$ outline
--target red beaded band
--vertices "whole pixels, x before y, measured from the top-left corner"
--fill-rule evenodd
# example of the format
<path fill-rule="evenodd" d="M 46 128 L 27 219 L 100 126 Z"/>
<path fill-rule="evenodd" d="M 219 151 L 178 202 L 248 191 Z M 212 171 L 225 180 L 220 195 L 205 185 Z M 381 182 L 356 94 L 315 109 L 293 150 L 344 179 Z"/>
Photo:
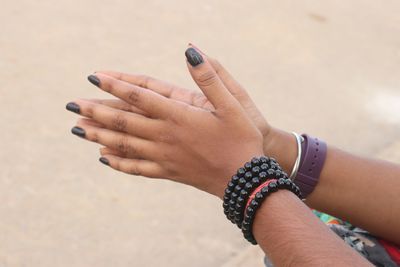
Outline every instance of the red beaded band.
<path fill-rule="evenodd" d="M 256 188 L 255 189 L 249 197 L 247 202 L 246 205 L 245 210 L 247 210 L 247 208 L 251 202 L 255 197 L 255 196 L 259 191 L 266 186 L 270 185 L 268 184 L 274 181 L 275 181 L 276 183 L 277 179 L 270 179 L 266 181 Z"/>

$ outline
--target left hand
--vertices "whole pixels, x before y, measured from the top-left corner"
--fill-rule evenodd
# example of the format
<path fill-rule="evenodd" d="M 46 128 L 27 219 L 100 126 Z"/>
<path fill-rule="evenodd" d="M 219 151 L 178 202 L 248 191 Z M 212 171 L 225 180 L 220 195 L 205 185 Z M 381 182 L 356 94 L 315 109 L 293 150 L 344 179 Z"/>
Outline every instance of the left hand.
<path fill-rule="evenodd" d="M 237 169 L 254 156 L 263 155 L 263 135 L 247 115 L 239 103 L 225 87 L 208 60 L 204 58 L 202 63 L 194 66 L 188 64 L 189 71 L 197 84 L 212 105 L 213 111 L 201 108 L 168 98 L 154 92 L 100 73 L 93 76 L 101 89 L 121 99 L 146 113 L 146 116 L 139 114 L 116 109 L 97 103 L 81 100 L 73 101 L 79 106 L 81 115 L 91 119 L 80 119 L 77 124 L 82 130 L 80 135 L 87 139 L 101 144 L 111 149 L 104 149 L 102 154 L 112 168 L 128 173 L 150 177 L 160 177 L 191 185 L 222 198 L 227 182 Z M 189 48 L 193 56 L 201 55 L 193 48 Z"/>

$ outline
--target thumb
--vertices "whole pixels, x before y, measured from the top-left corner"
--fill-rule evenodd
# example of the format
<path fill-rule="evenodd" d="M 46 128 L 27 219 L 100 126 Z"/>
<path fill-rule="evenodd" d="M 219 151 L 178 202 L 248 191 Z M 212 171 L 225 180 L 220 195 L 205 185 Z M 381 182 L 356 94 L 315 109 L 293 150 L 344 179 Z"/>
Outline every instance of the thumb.
<path fill-rule="evenodd" d="M 210 63 L 207 58 L 202 56 L 195 48 L 191 46 L 186 50 L 185 55 L 187 60 L 189 71 L 193 79 L 208 99 L 216 109 L 229 106 L 235 105 L 235 100 L 223 83 Z"/>

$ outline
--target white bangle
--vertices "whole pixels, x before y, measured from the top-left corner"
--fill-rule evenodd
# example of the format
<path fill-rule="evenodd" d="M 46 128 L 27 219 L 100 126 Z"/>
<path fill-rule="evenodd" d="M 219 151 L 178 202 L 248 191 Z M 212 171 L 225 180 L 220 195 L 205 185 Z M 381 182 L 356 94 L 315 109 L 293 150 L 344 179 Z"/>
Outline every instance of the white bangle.
<path fill-rule="evenodd" d="M 294 132 L 291 133 L 295 136 L 297 144 L 297 157 L 295 162 L 291 173 L 289 177 L 290 180 L 294 181 L 295 177 L 296 178 L 298 170 L 299 170 L 301 157 L 302 152 L 302 148 L 301 144 L 303 141 L 303 137 L 298 134 Z"/>

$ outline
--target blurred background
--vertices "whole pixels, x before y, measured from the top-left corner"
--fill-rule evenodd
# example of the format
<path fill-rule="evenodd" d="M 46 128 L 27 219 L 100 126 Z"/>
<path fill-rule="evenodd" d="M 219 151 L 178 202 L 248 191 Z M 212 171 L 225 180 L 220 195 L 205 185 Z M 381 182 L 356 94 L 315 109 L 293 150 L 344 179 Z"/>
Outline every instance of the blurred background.
<path fill-rule="evenodd" d="M 108 97 L 87 82 L 86 77 L 95 70 L 106 69 L 147 74 L 196 90 L 186 68 L 184 53 L 188 42 L 192 42 L 208 54 L 218 58 L 247 89 L 271 124 L 289 131 L 305 132 L 321 137 L 330 143 L 355 153 L 400 162 L 400 2 L 395 0 L 380 1 L 366 0 L 233 1 L 189 0 L 184 1 L 90 0 L 75 1 L 25 0 L 2 0 L 0 10 L 0 141 L 0 267 L 35 266 L 166 266 L 262 266 L 262 252 L 256 247 L 251 247 L 243 240 L 239 231 L 225 219 L 218 199 L 189 187 L 165 181 L 155 181 L 118 173 L 98 163 L 98 146 L 81 140 L 69 133 L 78 117 L 65 110 L 65 104 L 78 97 Z"/>

